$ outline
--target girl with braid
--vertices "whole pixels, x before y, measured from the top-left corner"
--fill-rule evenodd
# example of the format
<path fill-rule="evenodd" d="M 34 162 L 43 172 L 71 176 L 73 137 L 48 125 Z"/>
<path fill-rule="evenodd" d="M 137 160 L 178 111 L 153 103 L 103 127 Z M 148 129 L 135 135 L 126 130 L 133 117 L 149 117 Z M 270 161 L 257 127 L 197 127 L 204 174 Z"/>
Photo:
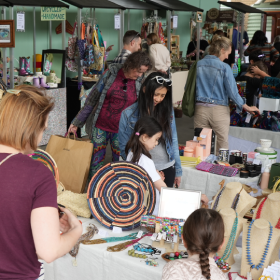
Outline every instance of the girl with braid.
<path fill-rule="evenodd" d="M 162 280 L 194 280 L 203 280 L 207 279 L 216 280 L 226 280 L 227 278 L 221 270 L 217 266 L 213 258 L 216 253 L 221 249 L 224 241 L 224 224 L 221 216 L 217 211 L 209 209 L 202 209 L 202 208 L 193 212 L 188 218 L 183 227 L 182 238 L 189 255 L 188 259 L 182 259 L 170 262 L 164 266 Z"/>

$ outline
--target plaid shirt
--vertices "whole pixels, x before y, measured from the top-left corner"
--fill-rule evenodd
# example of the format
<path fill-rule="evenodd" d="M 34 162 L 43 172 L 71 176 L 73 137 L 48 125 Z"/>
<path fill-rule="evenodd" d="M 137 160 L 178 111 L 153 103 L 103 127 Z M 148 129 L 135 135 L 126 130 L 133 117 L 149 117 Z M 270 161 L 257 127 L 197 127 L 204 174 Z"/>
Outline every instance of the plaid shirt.
<path fill-rule="evenodd" d="M 122 50 L 119 54 L 113 61 L 113 63 L 117 63 L 124 64 L 124 63 L 128 57 L 131 53 L 129 50 L 123 49 Z"/>

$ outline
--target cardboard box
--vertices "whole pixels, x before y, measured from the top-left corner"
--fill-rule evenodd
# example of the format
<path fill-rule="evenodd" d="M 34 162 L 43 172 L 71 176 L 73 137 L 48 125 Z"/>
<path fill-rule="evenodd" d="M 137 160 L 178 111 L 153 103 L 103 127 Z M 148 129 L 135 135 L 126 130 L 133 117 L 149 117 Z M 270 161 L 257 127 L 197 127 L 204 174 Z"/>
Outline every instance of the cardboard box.
<path fill-rule="evenodd" d="M 263 111 L 278 111 L 280 108 L 280 99 L 267 98 L 261 97 L 259 100 L 259 108 L 262 115 Z"/>

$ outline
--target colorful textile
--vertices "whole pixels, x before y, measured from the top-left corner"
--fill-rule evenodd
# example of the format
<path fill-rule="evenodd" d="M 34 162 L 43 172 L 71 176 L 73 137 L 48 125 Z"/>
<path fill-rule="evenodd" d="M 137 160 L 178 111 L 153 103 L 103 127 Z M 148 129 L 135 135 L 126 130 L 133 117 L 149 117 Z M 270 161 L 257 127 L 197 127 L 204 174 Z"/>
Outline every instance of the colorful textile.
<path fill-rule="evenodd" d="M 94 146 L 93 152 L 90 169 L 89 176 L 89 180 L 92 180 L 91 179 L 100 168 L 103 167 L 106 153 L 106 148 L 108 144 L 109 140 L 110 141 L 112 153 L 112 161 L 115 162 L 119 161 L 120 152 L 119 148 L 118 135 L 117 133 L 108 132 L 97 128 L 96 127 L 93 129 L 92 142 Z"/>
<path fill-rule="evenodd" d="M 109 132 L 118 133 L 119 127 L 119 123 L 122 111 L 136 102 L 137 96 L 135 86 L 135 81 L 130 79 L 126 79 L 126 78 L 122 69 L 118 73 L 116 79 L 110 88 L 107 92 L 101 111 L 96 123 L 96 127 Z M 127 89 L 125 92 L 123 89 L 125 85 Z M 125 79 L 128 83 L 123 83 Z"/>
<path fill-rule="evenodd" d="M 279 99 L 280 97 L 280 80 L 279 78 L 269 77 L 265 77 L 263 83 L 262 88 L 263 94 L 262 92 L 262 97 L 269 98 Z"/>
<path fill-rule="evenodd" d="M 94 217 L 100 223 L 108 229 L 113 229 L 114 226 L 121 227 L 123 231 L 131 230 L 140 226 L 141 217 L 144 215 L 150 215 L 153 211 L 155 206 L 156 196 L 155 189 L 152 181 L 146 171 L 138 165 L 127 162 L 117 162 L 113 163 L 109 163 L 98 171 L 92 179 L 89 185 L 87 196 L 89 207 Z"/>

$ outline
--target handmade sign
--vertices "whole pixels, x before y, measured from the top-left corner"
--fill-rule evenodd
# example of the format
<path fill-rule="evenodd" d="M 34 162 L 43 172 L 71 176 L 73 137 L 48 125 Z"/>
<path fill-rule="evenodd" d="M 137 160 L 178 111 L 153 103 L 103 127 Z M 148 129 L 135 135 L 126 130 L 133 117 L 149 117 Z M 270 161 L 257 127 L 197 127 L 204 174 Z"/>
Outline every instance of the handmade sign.
<path fill-rule="evenodd" d="M 59 21 L 66 20 L 66 8 L 64 7 L 41 7 L 41 21 Z"/>

